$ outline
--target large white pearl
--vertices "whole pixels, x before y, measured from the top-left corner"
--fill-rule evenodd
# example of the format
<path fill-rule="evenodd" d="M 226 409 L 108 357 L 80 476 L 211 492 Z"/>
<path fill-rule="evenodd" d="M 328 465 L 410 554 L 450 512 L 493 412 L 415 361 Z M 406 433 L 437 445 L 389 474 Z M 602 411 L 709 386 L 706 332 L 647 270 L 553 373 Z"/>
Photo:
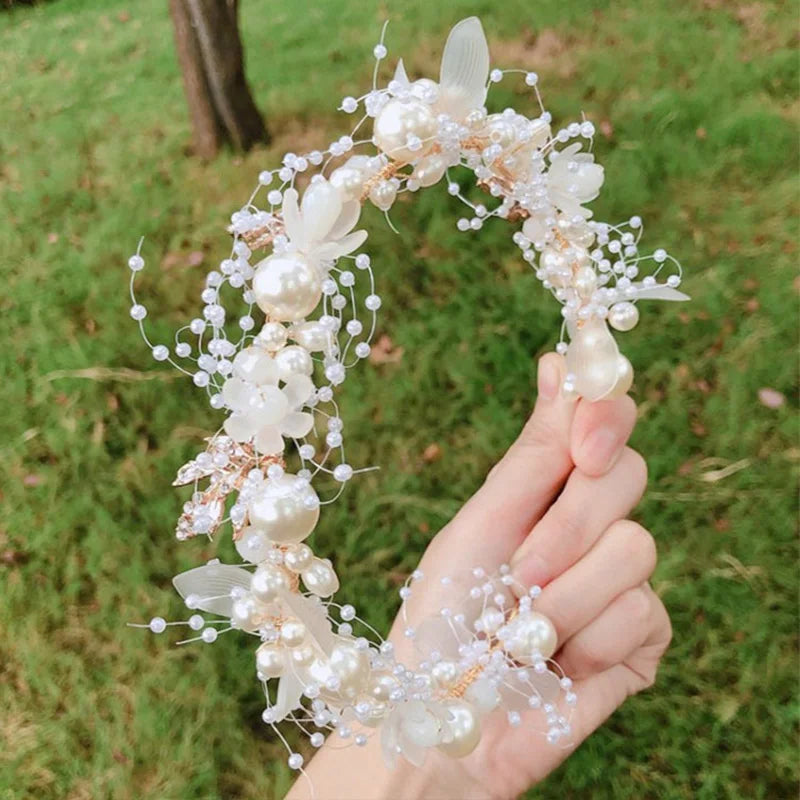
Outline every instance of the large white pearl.
<path fill-rule="evenodd" d="M 260 646 L 256 652 L 256 667 L 258 672 L 265 678 L 273 678 L 280 677 L 285 669 L 286 665 L 286 656 L 284 651 L 274 644 L 265 643 Z"/>
<path fill-rule="evenodd" d="M 291 338 L 306 350 L 312 352 L 327 352 L 331 350 L 334 342 L 334 338 L 332 332 L 328 329 L 324 327 L 317 321 L 309 321 L 294 326 L 291 330 Z"/>
<path fill-rule="evenodd" d="M 279 567 L 273 564 L 262 564 L 256 571 L 253 576 L 251 583 L 250 590 L 255 597 L 261 602 L 268 603 L 276 599 L 280 593 L 289 590 L 289 581 L 285 572 Z"/>
<path fill-rule="evenodd" d="M 337 576 L 330 563 L 327 559 L 322 559 L 314 558 L 310 567 L 301 573 L 302 580 L 307 590 L 313 594 L 322 597 L 327 597 L 338 591 L 339 583 Z"/>
<path fill-rule="evenodd" d="M 272 321 L 297 321 L 308 315 L 319 303 L 322 291 L 320 277 L 315 267 L 298 253 L 275 254 L 260 262 L 255 273 L 252 285 L 257 304 Z"/>
<path fill-rule="evenodd" d="M 388 673 L 373 674 L 370 680 L 369 692 L 373 699 L 380 702 L 385 702 L 389 700 L 391 692 L 398 687 L 398 681 L 394 676 Z"/>
<path fill-rule="evenodd" d="M 248 510 L 251 523 L 260 530 L 274 542 L 285 543 L 299 542 L 306 538 L 314 528 L 319 518 L 319 506 L 316 500 L 316 493 L 306 482 L 291 474 L 286 474 L 277 479 L 269 479 L 250 504 Z"/>
<path fill-rule="evenodd" d="M 278 366 L 280 379 L 285 381 L 293 375 L 297 374 L 309 376 L 313 373 L 313 361 L 307 350 L 298 345 L 289 345 L 278 351 L 275 355 L 275 362 Z"/>
<path fill-rule="evenodd" d="M 244 561 L 256 564 L 265 560 L 273 547 L 273 543 L 266 535 L 263 531 L 251 526 L 243 528 L 238 539 L 234 543 L 237 551 Z"/>
<path fill-rule="evenodd" d="M 575 391 L 589 401 L 595 401 L 606 397 L 614 388 L 618 381 L 619 353 L 616 343 L 605 321 L 593 318 L 587 321 L 579 328 L 569 331 L 572 338 L 566 357 L 567 372 L 573 374 Z"/>
<path fill-rule="evenodd" d="M 628 331 L 635 327 L 639 320 L 639 312 L 637 306 L 630 302 L 622 302 L 614 304 L 609 310 L 608 319 L 609 324 L 615 329 L 623 332 Z"/>
<path fill-rule="evenodd" d="M 452 737 L 451 741 L 439 744 L 439 749 L 451 757 L 460 758 L 465 756 L 472 752 L 480 741 L 481 733 L 479 716 L 470 704 L 462 702 L 456 702 L 447 706 L 449 714 L 448 724 Z"/>
<path fill-rule="evenodd" d="M 423 101 L 415 100 L 404 102 L 392 98 L 381 110 L 375 120 L 373 134 L 373 140 L 377 147 L 393 159 L 403 162 L 411 162 L 421 157 L 432 144 L 432 138 L 437 130 L 437 123 L 430 106 Z M 420 149 L 413 151 L 407 148 L 408 137 L 417 136 L 423 143 Z"/>
<path fill-rule="evenodd" d="M 536 612 L 528 611 L 521 613 L 509 623 L 510 636 L 506 637 L 503 642 L 506 650 L 520 663 L 529 664 L 533 662 L 533 657 L 536 652 L 543 658 L 549 658 L 555 652 L 557 644 L 557 634 L 552 622 L 545 616 Z"/>

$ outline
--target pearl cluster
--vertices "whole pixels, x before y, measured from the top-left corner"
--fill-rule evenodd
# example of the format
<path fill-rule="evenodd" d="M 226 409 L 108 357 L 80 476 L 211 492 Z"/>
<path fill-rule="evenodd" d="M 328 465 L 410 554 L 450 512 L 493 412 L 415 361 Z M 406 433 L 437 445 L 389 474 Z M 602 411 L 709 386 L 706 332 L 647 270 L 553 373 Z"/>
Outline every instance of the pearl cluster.
<path fill-rule="evenodd" d="M 447 192 L 471 210 L 455 224 L 461 232 L 479 231 L 492 217 L 522 223 L 512 238 L 538 278 L 562 306 L 562 335 L 556 349 L 567 358 L 564 392 L 593 401 L 622 394 L 629 389 L 634 373 L 609 330 L 628 331 L 638 323 L 640 299 L 682 300 L 679 263 L 662 249 L 644 257 L 638 250 L 643 224 L 637 216 L 620 226 L 594 221 L 587 205 L 598 196 L 605 174 L 591 152 L 595 127 L 584 119 L 553 132 L 551 115 L 542 104 L 536 72 L 490 69 L 488 47 L 479 20 L 470 17 L 453 27 L 444 49 L 439 79 L 409 79 L 401 59 L 386 87 L 378 85 L 379 68 L 388 51 L 382 39 L 372 50 L 376 60 L 371 91 L 341 100 L 341 111 L 362 116 L 351 131 L 322 150 L 284 154 L 280 168 L 262 171 L 248 201 L 230 216 L 231 252 L 207 277 L 201 293 L 202 313 L 176 333 L 174 345 L 153 344 L 145 329 L 146 308 L 136 298 L 133 282 L 144 266 L 140 247 L 130 259 L 132 315 L 156 361 L 171 363 L 207 393 L 211 407 L 226 412 L 221 430 L 207 440 L 207 448 L 179 470 L 174 485 L 194 485 L 175 532 L 180 540 L 214 533 L 228 521 L 242 565 L 208 564 L 175 577 L 174 584 L 189 608 L 215 615 L 209 622 L 200 613 L 172 624 L 157 616 L 146 627 L 160 634 L 170 625 L 187 625 L 199 635 L 186 641 L 214 642 L 220 633 L 237 630 L 259 638 L 254 664 L 265 695 L 264 721 L 273 726 L 291 719 L 317 748 L 329 733 L 363 746 L 371 729 L 379 728 L 387 764 L 401 755 L 418 764 L 432 746 L 457 758 L 477 747 L 483 717 L 501 708 L 512 726 L 529 721 L 531 710 L 540 709 L 542 734 L 553 744 L 569 736 L 568 710 L 576 701 L 570 682 L 551 659 L 558 642 L 551 622 L 532 608 L 540 589 L 516 586 L 506 566 L 492 576 L 477 568 L 467 579 L 444 579 L 453 599 L 435 616 L 412 626 L 408 607 L 419 572 L 401 589 L 406 632 L 416 651 L 415 664 L 398 663 L 392 646 L 356 616 L 354 607 L 332 602 L 340 583 L 330 561 L 316 556 L 307 541 L 320 519 L 320 507 L 337 499 L 345 484 L 358 472 L 345 460 L 343 422 L 333 395 L 354 365 L 369 356 L 380 304 L 369 254 L 360 251 L 368 232 L 356 228 L 365 202 L 388 214 L 400 195 L 446 181 Z M 510 108 L 490 114 L 485 106 L 489 87 L 518 72 L 536 96 L 538 114 L 530 118 Z M 487 194 L 485 202 L 471 202 L 456 179 L 464 167 Z M 232 291 L 245 310 L 231 314 L 223 297 Z M 320 498 L 318 476 L 327 476 L 335 495 Z M 303 756 L 291 752 L 289 767 L 302 770 Z M 357 136 L 364 125 L 371 124 L 371 138 Z M 370 634 L 358 636 L 353 623 Z"/>

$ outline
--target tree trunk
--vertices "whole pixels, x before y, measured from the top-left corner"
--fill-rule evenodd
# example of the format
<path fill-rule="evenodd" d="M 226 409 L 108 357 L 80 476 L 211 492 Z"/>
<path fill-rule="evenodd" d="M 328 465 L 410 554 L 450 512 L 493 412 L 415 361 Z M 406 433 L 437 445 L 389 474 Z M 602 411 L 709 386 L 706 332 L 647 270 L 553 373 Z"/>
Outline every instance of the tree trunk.
<path fill-rule="evenodd" d="M 223 143 L 229 142 L 238 149 L 247 150 L 257 143 L 268 141 L 268 135 L 262 118 L 252 98 L 244 76 L 243 52 L 238 30 L 238 0 L 170 0 L 169 6 L 174 28 L 176 47 L 192 124 L 194 151 L 203 158 L 213 157 Z"/>

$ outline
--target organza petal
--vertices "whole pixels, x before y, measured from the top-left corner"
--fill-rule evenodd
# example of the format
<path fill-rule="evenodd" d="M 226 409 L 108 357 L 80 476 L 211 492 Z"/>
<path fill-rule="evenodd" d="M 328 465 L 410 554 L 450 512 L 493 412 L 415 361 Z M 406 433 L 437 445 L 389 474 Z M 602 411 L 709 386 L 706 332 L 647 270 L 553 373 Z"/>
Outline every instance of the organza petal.
<path fill-rule="evenodd" d="M 288 401 L 283 391 L 275 386 L 267 386 L 260 389 L 261 401 L 258 412 L 261 425 L 274 425 L 279 423 L 290 409 Z"/>
<path fill-rule="evenodd" d="M 394 73 L 393 80 L 406 87 L 409 86 L 410 82 L 406 72 L 402 57 L 398 62 Z"/>
<path fill-rule="evenodd" d="M 473 109 L 482 107 L 485 101 L 490 63 L 488 45 L 480 22 L 477 17 L 469 17 L 456 24 L 450 32 L 443 53 L 440 74 L 440 103 L 444 112 L 459 117 Z"/>
<path fill-rule="evenodd" d="M 307 412 L 291 412 L 285 416 L 280 426 L 280 431 L 283 436 L 299 439 L 308 435 L 313 427 L 314 420 L 313 415 Z"/>
<path fill-rule="evenodd" d="M 278 426 L 274 425 L 266 425 L 258 429 L 254 442 L 256 448 L 260 454 L 267 455 L 275 455 L 283 452 L 285 444 L 281 431 Z"/>
<path fill-rule="evenodd" d="M 305 404 L 315 391 L 315 387 L 311 378 L 305 375 L 295 373 L 289 376 L 282 390 L 288 402 L 289 409 L 297 409 L 301 407 Z"/>
<path fill-rule="evenodd" d="M 236 442 L 246 442 L 250 440 L 258 429 L 252 425 L 250 417 L 246 414 L 239 412 L 234 412 L 224 420 L 223 427 L 227 435 Z"/>
<path fill-rule="evenodd" d="M 303 222 L 300 215 L 298 204 L 298 193 L 293 187 L 284 192 L 282 207 L 282 212 L 284 223 L 285 232 L 290 241 L 299 247 L 304 240 Z"/>
<path fill-rule="evenodd" d="M 251 584 L 252 574 L 247 570 L 237 566 L 221 564 L 209 564 L 181 573 L 173 578 L 173 585 L 183 599 L 193 594 L 200 598 L 197 608 L 206 612 L 226 617 L 231 616 L 233 600 L 230 595 L 232 589 L 238 587 L 248 590 Z"/>
<path fill-rule="evenodd" d="M 327 237 L 342 210 L 342 200 L 340 191 L 325 179 L 320 179 L 312 182 L 305 191 L 301 203 L 301 209 L 305 240 L 304 244 L 307 248 L 311 244 L 324 241 Z"/>
<path fill-rule="evenodd" d="M 357 201 L 353 200 L 344 204 L 339 215 L 328 234 L 326 238 L 332 241 L 341 239 L 353 229 L 357 223 L 361 212 L 361 204 Z"/>
<path fill-rule="evenodd" d="M 647 287 L 640 284 L 634 284 L 635 292 L 634 299 L 652 299 L 670 301 L 687 301 L 691 299 L 688 295 L 674 288 L 664 285 L 658 285 Z"/>
<path fill-rule="evenodd" d="M 258 391 L 256 387 L 238 377 L 232 377 L 225 381 L 222 390 L 222 396 L 227 406 L 234 411 L 238 411 L 243 413 L 257 404 L 259 400 Z"/>
<path fill-rule="evenodd" d="M 262 350 L 256 347 L 247 347 L 236 355 L 233 361 L 234 374 L 245 381 L 256 384 L 278 384 L 279 369 L 273 358 Z"/>
<path fill-rule="evenodd" d="M 321 260 L 334 260 L 342 256 L 347 255 L 357 249 L 366 241 L 368 234 L 366 230 L 358 230 L 336 241 L 327 242 L 315 248 L 314 255 Z"/>
<path fill-rule="evenodd" d="M 302 694 L 305 687 L 299 677 L 292 672 L 283 675 L 279 680 L 277 693 L 276 702 L 271 708 L 273 715 L 274 722 L 280 722 L 290 714 L 301 706 Z"/>

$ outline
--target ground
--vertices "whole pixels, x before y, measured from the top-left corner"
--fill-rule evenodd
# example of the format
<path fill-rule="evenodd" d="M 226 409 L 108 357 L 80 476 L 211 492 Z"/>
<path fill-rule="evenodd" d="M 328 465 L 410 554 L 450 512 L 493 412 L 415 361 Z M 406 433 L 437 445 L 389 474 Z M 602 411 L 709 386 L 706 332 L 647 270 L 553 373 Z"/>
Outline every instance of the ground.
<path fill-rule="evenodd" d="M 684 261 L 690 305 L 651 304 L 621 344 L 638 371 L 634 391 L 640 417 L 633 443 L 650 463 L 649 491 L 635 516 L 654 532 L 661 554 L 653 584 L 671 613 L 676 634 L 655 688 L 631 701 L 533 794 L 536 798 L 783 798 L 797 794 L 797 570 L 795 489 L 800 455 L 797 433 L 797 106 L 796 17 L 790 3 L 681 2 L 405 2 L 402 10 L 351 0 L 332 0 L 303 9 L 261 0 L 242 2 L 248 75 L 275 139 L 271 147 L 202 164 L 188 154 L 189 130 L 165 4 L 160 0 L 61 0 L 0 13 L 0 213 L 2 369 L 0 567 L 2 741 L 0 798 L 267 798 L 283 796 L 290 778 L 283 751 L 262 723 L 251 648 L 232 636 L 213 646 L 184 648 L 125 626 L 125 622 L 181 614 L 169 577 L 216 555 L 232 558 L 231 542 L 178 544 L 171 535 L 184 495 L 168 487 L 176 469 L 219 422 L 199 391 L 150 360 L 128 315 L 125 261 L 143 234 L 148 265 L 141 287 L 155 333 L 162 338 L 197 311 L 203 274 L 226 253 L 225 221 L 248 194 L 257 173 L 288 151 L 324 145 L 350 122 L 334 113 L 340 99 L 369 85 L 372 47 L 387 16 L 390 64 L 402 54 L 411 74 L 435 73 L 443 34 L 462 15 L 481 14 L 497 65 L 535 69 L 557 122 L 585 113 L 601 131 L 594 146 L 607 177 L 597 216 L 615 221 L 642 214 L 649 246 L 665 246 Z M 467 498 L 518 430 L 534 399 L 536 357 L 556 343 L 558 308 L 541 290 L 498 221 L 477 237 L 455 231 L 459 209 L 440 186 L 395 209 L 396 236 L 375 213 L 367 218 L 384 307 L 379 322 L 387 358 L 361 366 L 342 391 L 351 462 L 383 467 L 360 478 L 320 524 L 314 547 L 335 555 L 345 598 L 384 631 L 398 604 L 396 590 L 431 536 Z M 529 108 L 523 84 L 502 83 L 498 101 Z"/>

